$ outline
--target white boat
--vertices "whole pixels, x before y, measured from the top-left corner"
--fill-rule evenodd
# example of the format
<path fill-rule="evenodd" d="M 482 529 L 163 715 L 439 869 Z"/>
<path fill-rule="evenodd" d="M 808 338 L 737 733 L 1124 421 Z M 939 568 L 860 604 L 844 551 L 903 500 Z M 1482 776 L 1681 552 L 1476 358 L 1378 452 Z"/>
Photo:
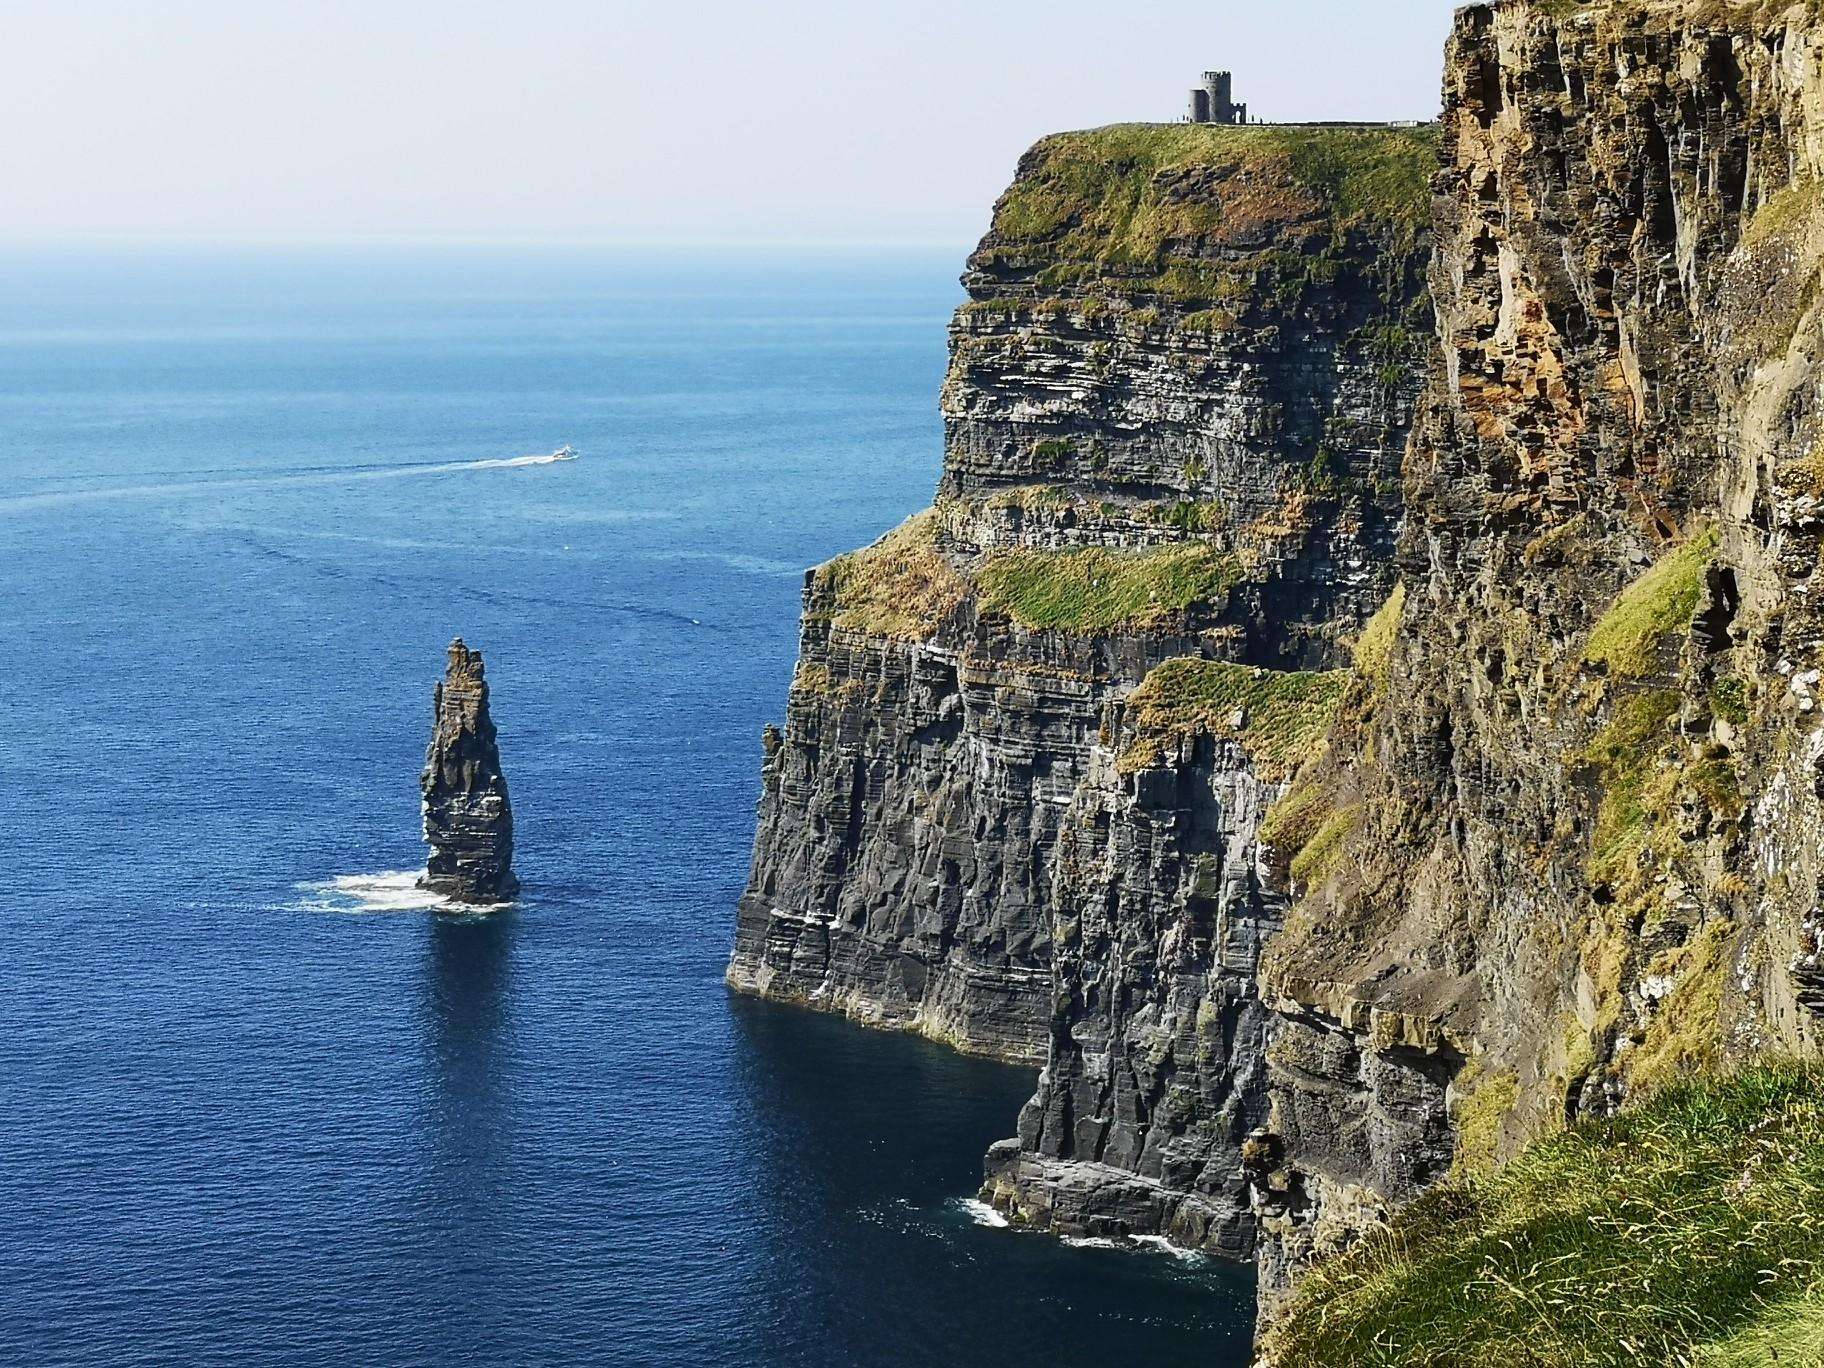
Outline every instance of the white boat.
<path fill-rule="evenodd" d="M 568 444 L 564 444 L 551 454 L 551 459 L 555 461 L 567 461 L 579 459 L 580 454 L 575 448 Z"/>

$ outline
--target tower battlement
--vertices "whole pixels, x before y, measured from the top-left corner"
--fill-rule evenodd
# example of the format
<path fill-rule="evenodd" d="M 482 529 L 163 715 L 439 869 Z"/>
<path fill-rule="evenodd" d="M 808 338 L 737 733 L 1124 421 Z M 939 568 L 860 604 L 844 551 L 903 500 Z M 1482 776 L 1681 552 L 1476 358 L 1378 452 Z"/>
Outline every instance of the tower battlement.
<path fill-rule="evenodd" d="M 1248 122 L 1248 106 L 1233 102 L 1233 74 L 1228 71 L 1205 71 L 1202 77 L 1202 84 L 1191 91 L 1188 117 L 1190 122 L 1229 125 L 1242 125 Z"/>

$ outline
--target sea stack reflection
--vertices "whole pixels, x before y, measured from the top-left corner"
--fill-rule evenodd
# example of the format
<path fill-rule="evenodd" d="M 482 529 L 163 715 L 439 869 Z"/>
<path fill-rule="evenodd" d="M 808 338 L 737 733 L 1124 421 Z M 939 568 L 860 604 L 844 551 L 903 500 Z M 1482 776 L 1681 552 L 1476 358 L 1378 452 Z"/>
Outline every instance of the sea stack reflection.
<path fill-rule="evenodd" d="M 431 850 L 422 886 L 460 902 L 485 905 L 510 901 L 519 887 L 511 869 L 514 822 L 488 703 L 489 692 L 481 654 L 468 648 L 460 637 L 450 644 L 446 677 L 435 687 L 434 728 L 421 781 L 424 838 Z"/>

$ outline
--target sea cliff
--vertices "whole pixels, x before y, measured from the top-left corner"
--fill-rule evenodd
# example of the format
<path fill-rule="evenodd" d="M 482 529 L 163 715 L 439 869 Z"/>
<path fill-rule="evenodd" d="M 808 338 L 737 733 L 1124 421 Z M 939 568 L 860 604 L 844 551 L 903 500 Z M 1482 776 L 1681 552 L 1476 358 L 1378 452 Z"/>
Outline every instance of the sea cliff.
<path fill-rule="evenodd" d="M 1236 1147 L 1265 1117 L 1255 959 L 1283 906 L 1255 876 L 1255 828 L 1339 700 L 1353 640 L 1388 597 L 1402 506 L 1398 470 L 1416 400 L 1429 317 L 1423 290 L 1433 130 L 1125 126 L 1048 138 L 1028 154 L 969 265 L 943 398 L 948 450 L 936 504 L 876 544 L 809 574 L 799 664 L 783 731 L 769 732 L 753 873 L 740 912 L 730 984 L 1047 1067 L 1016 1146 L 998 1152 L 990 1195 L 1024 1218 L 1070 1230 L 1161 1233 L 1243 1255 L 1253 1239 Z"/>
<path fill-rule="evenodd" d="M 1705 0 L 1504 0 L 1459 11 L 1446 58 L 1442 123 L 1419 129 L 1121 127 L 1048 138 L 1029 153 L 969 266 L 943 399 L 948 449 L 935 508 L 807 580 L 801 662 L 784 731 L 769 733 L 753 876 L 741 906 L 731 984 L 1044 1066 L 1036 1094 L 987 1163 L 985 1195 L 1018 1220 L 1072 1233 L 1149 1235 L 1259 1263 L 1268 1353 L 1302 1363 L 1300 1278 L 1389 1248 L 1364 1239 L 1426 1192 L 1465 1194 L 1541 1140 L 1765 1054 L 1816 1055 L 1824 1025 L 1824 732 L 1818 728 L 1824 621 L 1811 587 L 1824 547 L 1824 206 L 1824 25 L 1811 6 Z"/>
<path fill-rule="evenodd" d="M 1676 1080 L 1765 1053 L 1815 1054 L 1824 737 L 1817 728 L 1820 394 L 1819 274 L 1824 238 L 1818 195 L 1824 34 L 1810 5 L 1511 1 L 1460 10 L 1448 51 L 1432 283 L 1439 341 L 1406 467 L 1408 522 L 1396 558 L 1406 600 L 1390 648 L 1396 688 L 1303 775 L 1291 800 L 1348 825 L 1334 852 L 1291 885 L 1299 900 L 1263 960 L 1276 1165 L 1256 1182 L 1264 1222 L 1263 1289 L 1269 1311 L 1302 1265 L 1338 1250 L 1428 1186 L 1489 1171 L 1580 1117 L 1604 1117 Z"/>

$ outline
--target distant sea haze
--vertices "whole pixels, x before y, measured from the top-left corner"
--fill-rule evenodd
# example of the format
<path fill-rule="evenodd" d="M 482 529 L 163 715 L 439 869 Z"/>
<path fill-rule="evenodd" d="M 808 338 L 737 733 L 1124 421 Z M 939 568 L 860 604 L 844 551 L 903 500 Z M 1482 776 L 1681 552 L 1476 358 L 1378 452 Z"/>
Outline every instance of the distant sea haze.
<path fill-rule="evenodd" d="M 1073 1246 L 1008 1229 L 972 1201 L 988 1143 L 1010 1134 L 1032 1075 L 816 1015 L 730 999 L 720 980 L 752 838 L 761 726 L 783 714 L 803 568 L 872 539 L 929 500 L 941 456 L 937 401 L 959 260 L 955 252 L 622 253 L 499 249 L 0 254 L 0 543 L 8 563 L 0 633 L 7 645 L 0 1020 L 0 1361 L 39 1365 L 571 1364 L 738 1365 L 1245 1365 L 1253 1306 L 1247 1274 L 1170 1255 Z M 484 651 L 515 813 L 520 903 L 494 916 L 462 914 L 421 893 L 417 781 L 445 646 L 457 634 Z"/>

